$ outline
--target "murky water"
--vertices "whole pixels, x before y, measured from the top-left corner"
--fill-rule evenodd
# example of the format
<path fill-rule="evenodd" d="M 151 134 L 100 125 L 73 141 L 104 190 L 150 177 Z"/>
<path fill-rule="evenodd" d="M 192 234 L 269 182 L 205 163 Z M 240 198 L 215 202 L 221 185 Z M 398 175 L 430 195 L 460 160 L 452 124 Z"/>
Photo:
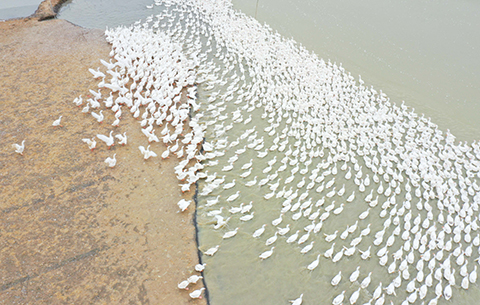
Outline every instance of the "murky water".
<path fill-rule="evenodd" d="M 61 8 L 58 14 L 58 18 L 65 19 L 73 23 L 84 27 L 104 29 L 108 26 L 111 27 L 130 24 L 145 17 L 152 12 L 145 7 L 153 2 L 149 0 L 121 1 L 103 1 L 81 0 L 68 0 Z"/>
<path fill-rule="evenodd" d="M 474 259 L 478 257 L 477 231 L 478 203 L 478 148 L 469 151 L 453 143 L 445 128 L 458 129 L 464 140 L 479 130 L 475 116 L 478 104 L 473 95 L 478 88 L 474 88 L 465 96 L 470 106 L 457 113 L 458 107 L 445 107 L 465 97 L 451 88 L 463 88 L 462 81 L 447 87 L 442 82 L 452 78 L 438 76 L 435 48 L 426 56 L 421 53 L 409 62 L 410 51 L 421 38 L 398 34 L 401 43 L 373 35 L 379 26 L 387 37 L 398 28 L 384 29 L 385 18 L 398 25 L 393 13 L 381 15 L 385 5 L 377 4 L 379 11 L 364 12 L 362 21 L 355 17 L 361 9 L 349 2 L 318 8 L 311 0 L 291 10 L 293 3 L 261 1 L 257 15 L 259 19 L 267 12 L 272 19 L 265 20 L 286 35 L 291 34 L 326 58 L 345 63 L 346 69 L 325 62 L 240 15 L 235 15 L 220 3 L 218 8 L 230 17 L 213 14 L 208 5 L 202 10 L 191 4 L 183 7 L 158 5 L 146 14 L 160 14 L 156 28 L 183 44 L 187 54 L 198 56 L 200 121 L 207 126 L 206 139 L 213 147 L 204 146 L 204 171 L 210 177 L 199 183 L 198 212 L 199 236 L 202 252 L 219 244 L 219 251 L 213 256 L 202 256 L 207 265 L 204 273 L 213 304 L 282 304 L 303 294 L 305 304 L 328 304 L 344 290 L 347 301 L 372 271 L 371 282 L 360 289 L 358 303 L 369 302 L 380 283 L 397 293 L 385 298 L 399 304 L 408 297 L 418 302 L 422 291 L 426 289 L 425 300 L 433 299 L 438 284 L 443 294 L 450 281 L 455 304 L 471 304 L 480 294 L 478 287 L 472 283 L 467 292 L 459 288 L 467 273 L 476 272 Z M 463 68 L 451 70 L 452 75 L 468 75 L 478 63 L 466 52 L 471 60 L 460 61 Z M 412 114 L 412 108 L 398 105 L 403 98 L 406 104 L 424 110 L 434 123 Z M 419 9 L 415 5 L 403 10 L 391 4 L 400 17 Z M 303 36 L 312 27 L 323 33 L 317 40 Z M 329 283 L 340 270 L 344 276 L 337 287 Z M 289 231 L 268 246 L 265 241 L 284 230 Z M 247 1 L 243 10 L 255 15 L 253 1 Z M 349 73 L 362 75 L 366 86 L 349 77 Z M 261 260 L 258 256 L 274 247 L 271 257 Z M 265 232 L 255 239 L 252 234 L 264 224 Z M 351 282 L 349 278 L 359 266 L 360 276 Z M 336 11 L 350 13 L 339 19 L 331 14 Z M 366 251 L 371 246 L 371 257 L 362 257 L 360 250 Z M 313 248 L 303 255 L 300 251 L 313 242 Z M 451 248 L 443 245 L 451 238 L 456 240 Z M 387 96 L 368 90 L 370 84 Z M 424 50 L 435 43 L 434 34 Z M 458 17 L 458 23 L 471 19 Z M 312 265 L 319 255 L 319 266 Z M 368 46 L 363 45 L 365 40 L 374 42 Z M 340 255 L 353 250 L 352 256 Z M 234 237 L 223 238 L 228 231 Z M 245 38 L 242 48 L 237 44 Z M 456 96 L 454 101 L 444 96 Z"/>
<path fill-rule="evenodd" d="M 5 20 L 14 18 L 18 18 L 27 17 L 31 15 L 35 12 L 42 0 L 2 0 L 0 3 L 0 20 Z"/>

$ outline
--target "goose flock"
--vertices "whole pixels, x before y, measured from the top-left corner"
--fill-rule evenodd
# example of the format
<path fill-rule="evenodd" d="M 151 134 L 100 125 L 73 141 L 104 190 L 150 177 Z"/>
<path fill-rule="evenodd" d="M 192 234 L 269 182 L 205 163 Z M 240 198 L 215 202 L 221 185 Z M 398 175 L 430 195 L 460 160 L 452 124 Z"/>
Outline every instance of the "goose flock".
<path fill-rule="evenodd" d="M 288 290 L 273 290 L 272 295 L 262 297 L 262 304 L 279 304 L 278 299 L 295 304 L 435 304 L 452 299 L 454 293 L 476 287 L 480 240 L 478 213 L 480 198 L 480 143 L 458 143 L 449 131 L 442 131 L 429 119 L 403 104 L 398 105 L 390 101 L 387 95 L 354 78 L 340 65 L 319 58 L 291 39 L 286 39 L 267 26 L 233 9 L 230 0 L 159 0 L 147 8 L 156 13 L 132 25 L 106 30 L 106 38 L 112 46 L 110 63 L 102 60 L 103 71 L 91 69 L 93 76 L 101 80 L 98 91 L 94 91 L 82 110 L 101 122 L 104 118 L 100 108 L 111 109 L 115 114 L 114 129 L 121 125 L 121 115 L 128 112 L 138 120 L 149 147 L 139 146 L 139 157 L 156 157 L 160 149 L 162 158 L 173 156 L 179 159 L 174 172 L 179 180 L 179 192 L 191 191 L 197 186 L 197 214 L 201 259 L 209 265 L 202 274 L 179 284 L 181 289 L 201 279 L 208 283 L 213 302 L 229 289 L 213 282 L 214 274 L 231 273 L 225 263 L 242 260 L 256 272 L 248 272 L 241 283 L 267 293 L 287 282 Z M 277 269 L 285 270 L 286 262 L 296 270 L 283 271 L 298 278 L 272 277 L 258 281 L 260 273 L 269 274 Z M 97 135 L 109 147 L 114 144 L 113 130 L 109 136 Z M 192 202 L 182 200 L 177 204 L 182 212 L 188 209 Z M 95 149 L 95 139 L 83 139 L 90 149 Z M 126 144 L 126 134 L 115 135 L 120 144 Z M 199 298 L 203 291 L 202 287 L 189 296 Z M 106 162 L 108 166 L 115 166 L 115 155 Z M 83 106 L 81 96 L 74 101 L 79 108 Z"/>

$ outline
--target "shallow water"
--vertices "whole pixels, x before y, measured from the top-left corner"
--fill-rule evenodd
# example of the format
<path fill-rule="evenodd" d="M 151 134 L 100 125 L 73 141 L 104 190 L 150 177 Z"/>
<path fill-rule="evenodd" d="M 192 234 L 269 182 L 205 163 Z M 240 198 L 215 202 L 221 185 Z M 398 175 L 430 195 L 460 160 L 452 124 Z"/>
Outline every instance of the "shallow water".
<path fill-rule="evenodd" d="M 361 292 L 359 303 L 368 301 L 374 289 L 381 281 L 385 286 L 398 276 L 398 265 L 392 274 L 388 274 L 386 269 L 392 262 L 391 255 L 405 245 L 404 240 L 393 234 L 395 227 L 403 231 L 403 218 L 411 210 L 420 223 L 436 223 L 440 213 L 435 199 L 429 202 L 433 207 L 431 215 L 425 211 L 429 207 L 418 203 L 424 195 L 425 185 L 412 187 L 412 192 L 405 191 L 408 185 L 416 185 L 408 177 L 394 178 L 379 173 L 381 183 L 372 182 L 361 192 L 359 185 L 374 177 L 375 173 L 367 163 L 361 150 L 346 162 L 335 158 L 341 155 L 328 147 L 329 137 L 323 138 L 321 143 L 314 144 L 323 154 L 299 162 L 297 167 L 293 162 L 299 149 L 309 145 L 303 136 L 287 135 L 284 150 L 272 149 L 264 160 L 258 156 L 259 152 L 274 146 L 274 138 L 284 128 L 292 128 L 287 118 L 296 116 L 294 111 L 285 111 L 283 118 L 277 111 L 267 110 L 268 99 L 250 86 L 258 81 L 248 76 L 237 84 L 227 88 L 234 79 L 233 74 L 238 72 L 240 67 L 253 68 L 252 61 L 259 60 L 255 54 L 252 58 L 243 58 L 242 64 L 235 64 L 227 69 L 213 54 L 217 51 L 217 58 L 222 58 L 225 50 L 213 41 L 213 49 L 200 69 L 209 69 L 215 63 L 219 68 L 218 73 L 211 73 L 216 78 L 227 81 L 223 85 L 215 84 L 210 88 L 209 80 L 199 86 L 200 113 L 204 115 L 202 121 L 209 126 L 206 131 L 206 139 L 215 145 L 220 154 L 210 161 L 218 161 L 218 165 L 205 160 L 205 172 L 209 174 L 217 173 L 217 178 L 224 176 L 226 181 L 208 195 L 201 195 L 207 183 L 199 181 L 198 214 L 200 249 L 204 251 L 213 246 L 221 245 L 214 257 L 202 256 L 208 267 L 204 273 L 210 292 L 212 304 L 281 304 L 304 293 L 305 304 L 328 303 L 343 290 L 348 291 L 345 298 L 349 298 L 369 272 L 373 272 L 371 285 Z M 278 217 L 287 200 L 277 194 L 282 189 L 308 195 L 301 201 L 292 198 L 292 205 L 310 200 L 317 205 L 308 213 L 313 214 L 317 209 L 324 213 L 327 206 L 333 205 L 335 209 L 345 203 L 345 210 L 338 215 L 330 215 L 326 218 L 320 231 L 310 236 L 307 242 L 301 245 L 285 243 L 285 239 L 298 230 L 305 234 L 304 227 L 311 223 L 306 212 L 307 208 L 297 208 L 296 212 L 286 211 L 283 220 L 277 228 L 284 228 L 288 225 L 292 228 L 284 237 L 280 236 L 272 246 L 276 247 L 272 257 L 262 261 L 257 257 L 264 251 L 269 250 L 271 246 L 265 246 L 265 240 L 278 230 L 270 223 Z M 408 88 L 409 78 L 397 80 L 397 86 L 393 85 L 396 74 L 384 78 L 384 74 L 388 75 L 403 66 L 392 64 L 393 69 L 369 69 L 368 60 L 354 52 L 342 60 L 342 51 L 346 50 L 341 43 L 331 43 L 340 53 L 331 57 L 346 66 L 358 60 L 354 65 L 358 68 L 367 84 L 375 84 L 375 89 L 382 89 L 392 101 L 400 105 L 394 96 L 405 97 L 406 104 L 410 106 L 409 100 L 417 101 L 419 107 L 424 105 L 424 96 L 429 96 L 434 90 L 417 94 L 415 85 Z M 370 192 L 378 199 L 378 204 L 370 209 L 370 216 L 358 222 L 359 228 L 344 239 L 336 239 L 335 254 L 350 243 L 358 234 L 370 224 L 372 232 L 363 238 L 359 248 L 364 251 L 373 242 L 375 233 L 381 230 L 389 218 L 394 224 L 386 226 L 384 240 L 380 246 L 372 246 L 372 259 L 362 260 L 358 251 L 351 257 L 344 257 L 337 264 L 323 257 L 324 252 L 331 247 L 331 243 L 325 242 L 323 234 L 330 234 L 336 231 L 340 234 L 349 226 L 353 225 L 361 213 L 367 210 L 370 203 L 365 199 Z M 468 293 L 455 288 L 453 301 L 457 304 L 471 304 L 480 292 L 477 286 L 472 284 Z M 384 267 L 379 265 L 376 253 L 390 235 L 395 240 L 390 248 L 389 263 Z M 433 120 L 443 130 L 449 111 L 436 104 L 430 104 Z M 396 290 L 397 298 L 387 297 L 398 303 L 410 294 L 405 293 L 405 286 L 416 275 L 415 266 L 409 266 L 411 277 L 405 276 L 400 288 Z M 252 203 L 253 220 L 241 221 L 240 217 L 249 214 L 231 214 L 227 212 L 230 208 Z M 231 218 L 226 226 L 217 230 L 211 229 L 217 220 L 207 213 L 222 208 L 220 215 Z M 319 169 L 321 180 L 315 181 L 313 189 L 300 184 L 315 168 Z M 248 188 L 245 184 L 256 176 L 260 180 L 278 171 L 278 177 L 270 179 L 265 186 L 255 185 Z M 331 65 L 323 66 L 322 62 L 316 62 L 309 72 L 319 71 L 325 73 L 339 68 Z M 252 121 L 244 124 L 231 118 L 236 109 L 242 109 L 243 120 L 252 115 Z M 339 287 L 332 287 L 329 280 L 341 269 L 344 277 Z M 263 137 L 264 148 L 256 150 L 257 144 L 242 152 L 237 150 Z M 462 126 L 465 139 L 473 129 L 458 118 L 454 126 Z M 358 282 L 350 284 L 348 278 L 358 265 L 361 272 Z M 253 164 L 251 173 L 246 179 L 239 176 L 246 172 L 240 168 L 251 160 Z M 263 224 L 267 224 L 265 233 L 257 240 L 250 235 Z M 270 192 L 269 187 L 277 181 L 280 186 L 271 199 L 263 198 Z M 334 104 L 327 103 L 326 108 L 333 112 L 329 115 L 342 121 Z M 311 241 L 315 241 L 314 248 L 304 256 L 298 252 Z M 319 266 L 311 272 L 305 268 L 321 254 Z M 267 134 L 267 128 L 275 121 L 279 122 L 278 133 Z M 223 169 L 229 158 L 238 155 L 232 170 Z M 236 236 L 230 239 L 222 239 L 223 233 L 239 228 Z M 290 152 L 285 171 L 279 172 L 286 150 Z M 170 8 L 168 12 L 170 23 L 180 20 Z M 337 191 L 345 185 L 345 194 L 326 195 L 333 189 Z M 319 103 L 328 97 L 308 96 L 308 100 Z M 379 105 L 390 111 L 397 108 L 380 100 Z M 223 185 L 235 180 L 236 184 L 232 189 L 223 190 Z M 354 184 L 354 178 L 346 179 L 345 174 L 350 171 L 359 178 Z M 284 184 L 294 169 L 299 169 L 290 183 Z M 383 151 L 379 148 L 378 155 L 382 162 L 388 163 Z M 219 196 L 218 204 L 207 207 L 207 202 Z M 165 8 L 161 6 L 153 8 L 152 15 L 162 12 Z M 240 197 L 229 202 L 227 198 L 238 191 Z M 323 190 L 317 188 L 333 180 L 332 186 Z M 272 83 L 273 90 L 281 90 L 280 82 Z M 352 119 L 364 113 L 352 109 Z M 353 192 L 357 195 L 352 203 L 346 201 Z M 302 74 L 301 69 L 294 68 L 295 78 Z M 267 162 L 276 158 L 276 162 L 267 170 Z M 256 128 L 250 134 L 242 137 L 246 129 Z M 415 251 L 415 262 L 419 261 L 421 251 Z M 238 96 L 242 90 L 254 96 Z M 298 220 L 292 218 L 299 211 L 303 211 Z M 427 299 L 433 298 L 433 291 L 430 287 Z M 187 39 L 196 35 L 186 30 Z M 362 88 L 355 87 L 355 94 L 361 94 Z M 237 138 L 241 138 L 238 145 L 230 146 Z M 286 87 L 294 89 L 295 84 L 282 84 Z M 378 125 L 389 126 L 389 122 L 381 121 Z M 253 103 L 255 107 L 250 111 L 247 103 Z M 226 140 L 226 147 L 220 148 L 222 140 Z M 386 198 L 395 198 L 395 202 L 388 203 Z M 367 150 L 368 154 L 377 153 L 375 149 Z M 478 256 L 476 248 L 471 259 Z M 469 273 L 475 263 L 470 261 Z M 227 75 L 221 76 L 222 71 L 229 71 Z M 325 129 L 330 128 L 330 122 L 325 124 Z M 398 189 L 397 195 L 388 194 Z M 380 191 L 380 185 L 389 190 Z M 348 66 L 346 71 L 356 71 Z M 260 99 L 255 103 L 255 93 Z M 201 40 L 205 52 L 205 40 Z M 470 177 L 478 183 L 478 177 Z M 226 108 L 220 112 L 215 112 L 222 107 Z M 230 123 L 233 129 L 226 130 Z M 464 248 L 470 243 L 461 243 Z M 325 203 L 318 203 L 324 197 Z M 358 106 L 353 101 L 351 107 Z M 330 116 L 320 116 L 325 120 Z M 425 268 L 425 276 L 430 272 Z M 226 39 L 227 45 L 233 42 Z M 409 193 L 413 198 L 406 199 Z M 185 52 L 191 52 L 187 46 Z M 457 287 L 461 281 L 457 278 Z M 439 231 L 442 224 L 437 224 Z M 307 57 L 304 53 L 300 59 Z M 373 74 L 371 79 L 366 76 Z M 411 208 L 406 205 L 411 202 Z"/>
<path fill-rule="evenodd" d="M 31 15 L 35 12 L 39 4 L 44 0 L 2 0 L 0 3 L 0 20 L 5 20 L 14 18 L 18 18 L 27 17 Z"/>
<path fill-rule="evenodd" d="M 128 25 L 138 20 L 146 17 L 151 11 L 145 7 L 153 2 L 149 0 L 121 1 L 104 1 L 82 0 L 69 0 L 61 7 L 57 17 L 60 18 L 65 19 L 73 23 L 84 27 L 91 28 L 105 29 L 107 27 L 113 27 L 121 25 Z"/>

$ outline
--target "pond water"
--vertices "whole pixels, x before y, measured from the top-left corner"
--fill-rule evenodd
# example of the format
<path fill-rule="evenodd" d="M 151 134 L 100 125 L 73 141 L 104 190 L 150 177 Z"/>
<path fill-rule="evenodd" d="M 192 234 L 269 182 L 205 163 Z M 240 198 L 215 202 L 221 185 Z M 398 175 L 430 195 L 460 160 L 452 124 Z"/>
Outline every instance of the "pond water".
<path fill-rule="evenodd" d="M 31 15 L 35 12 L 42 0 L 2 0 L 0 3 L 0 20 L 5 20 L 15 18 L 19 18 L 26 17 Z"/>
<path fill-rule="evenodd" d="M 207 266 L 204 273 L 212 304 L 283 304 L 304 294 L 305 304 L 328 304 L 345 290 L 345 301 L 359 291 L 359 304 L 382 296 L 399 304 L 407 298 L 419 302 L 422 295 L 427 302 L 436 296 L 436 286 L 445 295 L 452 286 L 455 304 L 472 304 L 480 295 L 479 287 L 472 282 L 467 292 L 460 287 L 476 269 L 475 259 L 479 257 L 477 225 L 480 183 L 478 174 L 480 151 L 477 147 L 460 146 L 446 130 L 450 129 L 457 139 L 470 141 L 476 138 L 480 129 L 478 92 L 479 60 L 474 51 L 480 46 L 474 30 L 479 28 L 475 2 L 432 3 L 407 1 L 403 3 L 376 1 L 360 6 L 354 1 L 323 1 L 272 1 L 255 1 L 235 1 L 234 6 L 268 24 L 283 35 L 302 43 L 305 50 L 241 14 L 236 14 L 223 1 L 184 1 L 184 6 L 177 6 L 175 1 L 165 1 L 147 10 L 148 2 L 116 4 L 115 10 L 86 1 L 71 2 L 59 15 L 82 26 L 103 27 L 131 22 L 152 15 L 149 25 L 183 46 L 185 53 L 198 58 L 198 86 L 199 119 L 207 128 L 203 171 L 210 177 L 198 183 L 198 221 L 201 252 L 220 245 L 215 256 L 201 255 Z M 344 277 L 336 287 L 329 283 L 340 270 Z M 264 224 L 265 232 L 255 239 L 252 234 Z M 375 288 L 389 286 L 387 290 L 376 296 Z M 348 280 L 358 267 L 360 272 L 358 279 Z M 372 257 L 362 257 L 360 250 L 366 251 L 370 248 Z M 310 244 L 314 247 L 303 255 L 300 251 Z M 276 236 L 277 240 L 266 246 L 267 239 Z M 116 9 L 128 11 L 114 17 Z M 371 282 L 360 285 L 371 274 Z M 421 118 L 422 112 L 433 120 Z M 226 239 L 224 233 L 235 235 Z M 357 74 L 362 74 L 363 86 Z M 351 256 L 341 255 L 353 251 Z"/>

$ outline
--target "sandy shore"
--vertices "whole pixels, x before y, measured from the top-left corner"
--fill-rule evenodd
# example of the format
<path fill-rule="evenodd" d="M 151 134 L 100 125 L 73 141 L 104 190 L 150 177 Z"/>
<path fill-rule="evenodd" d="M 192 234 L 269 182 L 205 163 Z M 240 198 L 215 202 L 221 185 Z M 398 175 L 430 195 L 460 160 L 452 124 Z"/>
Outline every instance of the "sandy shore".
<path fill-rule="evenodd" d="M 105 41 L 102 31 L 82 29 L 63 20 L 49 19 L 40 22 L 38 17 L 0 22 L 0 202 L 0 304 L 205 304 L 205 300 L 191 300 L 187 292 L 178 290 L 177 283 L 194 273 L 193 267 L 198 261 L 194 227 L 192 221 L 193 209 L 185 213 L 178 213 L 177 200 L 194 195 L 182 195 L 173 172 L 177 160 L 172 158 L 164 161 L 159 157 L 144 161 L 138 149 L 138 145 L 148 145 L 137 121 L 127 114 L 123 116 L 119 127 L 112 127 L 113 115 L 107 110 L 104 123 L 98 124 L 90 114 L 83 114 L 71 101 L 81 93 L 85 98 L 89 89 L 96 89 L 96 82 L 87 69 L 100 66 L 99 59 L 107 59 L 110 47 Z M 123 147 L 114 146 L 110 151 L 100 142 L 92 153 L 81 139 L 107 133 L 114 129 L 114 134 L 127 132 L 129 143 Z M 15 153 L 12 144 L 25 140 L 24 156 Z M 116 152 L 117 166 L 109 169 L 103 161 Z M 165 148 L 160 142 L 151 146 L 159 155 Z M 61 115 L 63 127 L 52 127 L 52 122 Z M 199 281 L 190 291 L 203 286 Z"/>

